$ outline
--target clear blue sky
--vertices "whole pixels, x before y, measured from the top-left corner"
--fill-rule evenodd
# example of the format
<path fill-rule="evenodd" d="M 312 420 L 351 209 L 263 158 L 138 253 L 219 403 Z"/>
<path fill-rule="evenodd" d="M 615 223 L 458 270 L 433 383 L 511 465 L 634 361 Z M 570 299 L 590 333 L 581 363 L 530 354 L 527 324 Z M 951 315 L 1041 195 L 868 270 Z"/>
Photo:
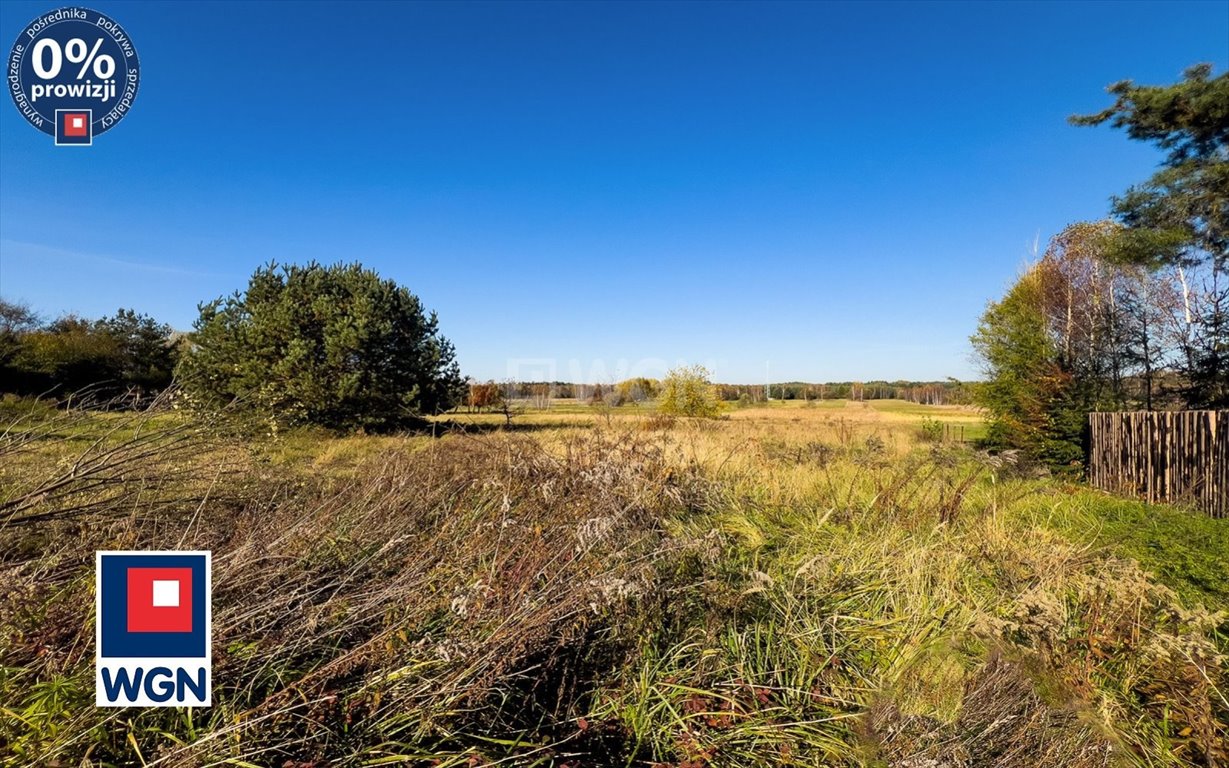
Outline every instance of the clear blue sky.
<path fill-rule="evenodd" d="M 132 34 L 144 72 L 131 115 L 87 149 L 63 149 L 25 123 L 6 96 L 0 108 L 0 293 L 52 316 L 67 310 L 94 317 L 128 305 L 186 330 L 200 302 L 239 288 L 262 261 L 357 260 L 408 286 L 436 310 L 467 374 L 504 379 L 518 360 L 552 359 L 559 379 L 603 380 L 681 360 L 708 362 L 722 381 L 783 380 L 973 377 L 967 338 L 987 300 L 1002 294 L 1032 250 L 1070 221 L 1104 216 L 1108 197 L 1150 174 L 1160 154 L 1109 129 L 1070 128 L 1066 116 L 1107 106 L 1104 87 L 1116 79 L 1169 83 L 1194 62 L 1229 63 L 1228 3 L 742 4 L 277 4 L 97 3 Z M 6 52 L 24 24 L 56 3 L 0 3 L 0 39 Z"/>

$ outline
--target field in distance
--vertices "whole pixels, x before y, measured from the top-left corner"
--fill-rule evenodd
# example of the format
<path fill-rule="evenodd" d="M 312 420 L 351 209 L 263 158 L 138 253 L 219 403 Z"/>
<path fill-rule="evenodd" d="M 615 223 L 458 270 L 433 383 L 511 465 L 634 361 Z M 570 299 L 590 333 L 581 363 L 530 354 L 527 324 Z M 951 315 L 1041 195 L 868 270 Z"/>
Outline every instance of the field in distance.
<path fill-rule="evenodd" d="M 723 403 L 722 418 L 732 421 L 745 421 L 760 424 L 798 424 L 800 429 L 827 429 L 836 417 L 864 425 L 876 424 L 884 432 L 902 433 L 919 427 L 925 418 L 965 429 L 964 439 L 970 442 L 984 436 L 984 420 L 979 408 L 962 405 L 928 405 L 889 399 L 854 401 L 842 399 L 808 401 L 793 399 L 747 404 Z M 658 414 L 655 401 L 631 403 L 616 407 L 590 403 L 571 398 L 552 398 L 544 408 L 530 400 L 513 400 L 510 404 L 514 412 L 513 425 L 528 424 L 541 426 L 574 424 L 584 426 L 592 424 L 595 417 L 606 419 L 644 419 Z M 490 411 L 475 413 L 463 407 L 441 418 L 463 424 L 496 425 L 507 421 L 502 413 Z"/>

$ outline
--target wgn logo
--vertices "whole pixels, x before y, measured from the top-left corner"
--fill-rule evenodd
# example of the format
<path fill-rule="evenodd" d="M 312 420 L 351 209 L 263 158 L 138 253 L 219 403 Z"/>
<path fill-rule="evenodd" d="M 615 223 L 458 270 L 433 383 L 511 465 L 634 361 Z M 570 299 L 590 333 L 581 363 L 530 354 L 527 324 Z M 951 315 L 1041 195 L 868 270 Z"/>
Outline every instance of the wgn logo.
<path fill-rule="evenodd" d="M 211 667 L 210 642 L 211 620 L 210 551 L 194 552 L 98 552 L 96 556 L 96 706 L 211 706 Z"/>

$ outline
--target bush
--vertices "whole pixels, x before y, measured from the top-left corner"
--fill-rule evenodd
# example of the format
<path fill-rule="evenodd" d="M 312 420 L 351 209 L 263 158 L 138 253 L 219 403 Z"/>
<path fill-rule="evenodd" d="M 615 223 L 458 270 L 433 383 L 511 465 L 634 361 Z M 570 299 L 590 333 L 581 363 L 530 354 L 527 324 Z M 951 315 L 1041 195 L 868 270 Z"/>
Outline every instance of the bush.
<path fill-rule="evenodd" d="M 710 382 L 708 369 L 700 365 L 677 367 L 669 371 L 662 383 L 659 410 L 663 413 L 669 415 L 708 418 L 714 418 L 719 414 L 720 406 L 714 386 Z"/>
<path fill-rule="evenodd" d="M 71 394 L 104 383 L 113 385 L 119 375 L 119 348 L 114 339 L 98 331 L 94 322 L 72 315 L 61 318 L 47 326 L 22 334 L 13 364 L 18 373 L 10 385 L 23 394 Z"/>
<path fill-rule="evenodd" d="M 638 403 L 655 398 L 661 384 L 656 380 L 644 377 L 636 377 L 618 383 L 614 389 L 617 401 L 613 405 L 622 405 L 629 402 Z"/>
<path fill-rule="evenodd" d="M 356 264 L 324 266 L 313 262 L 305 266 L 265 266 L 254 272 L 246 292 L 201 305 L 191 350 L 179 366 L 186 393 L 197 403 L 208 407 L 231 406 L 258 414 L 278 424 L 308 423 L 333 428 L 391 429 L 415 423 L 420 415 L 441 412 L 458 404 L 466 391 L 449 341 L 439 334 L 435 313 L 426 314 L 419 299 L 408 290 Z"/>
<path fill-rule="evenodd" d="M 944 426 L 942 422 L 928 417 L 922 417 L 920 428 L 922 439 L 927 442 L 938 442 L 942 441 L 944 434 Z"/>
<path fill-rule="evenodd" d="M 33 397 L 25 397 L 10 393 L 0 396 L 0 420 L 17 423 L 27 420 L 46 420 L 54 417 L 56 410 L 54 403 Z"/>

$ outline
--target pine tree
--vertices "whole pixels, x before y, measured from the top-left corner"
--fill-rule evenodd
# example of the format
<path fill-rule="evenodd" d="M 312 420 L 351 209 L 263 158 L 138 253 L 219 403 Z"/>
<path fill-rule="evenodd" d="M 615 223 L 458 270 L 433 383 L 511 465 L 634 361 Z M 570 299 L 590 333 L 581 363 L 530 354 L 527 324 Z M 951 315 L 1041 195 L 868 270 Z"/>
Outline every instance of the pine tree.
<path fill-rule="evenodd" d="M 419 299 L 406 289 L 356 264 L 324 266 L 313 262 L 305 266 L 265 266 L 254 272 L 246 292 L 201 305 L 190 350 L 185 353 L 178 369 L 185 389 L 200 404 L 253 411 L 278 423 L 308 423 L 337 428 L 391 429 L 414 424 L 421 416 L 446 410 L 458 403 L 466 392 L 451 343 L 439 333 L 437 315 L 425 312 Z"/>

